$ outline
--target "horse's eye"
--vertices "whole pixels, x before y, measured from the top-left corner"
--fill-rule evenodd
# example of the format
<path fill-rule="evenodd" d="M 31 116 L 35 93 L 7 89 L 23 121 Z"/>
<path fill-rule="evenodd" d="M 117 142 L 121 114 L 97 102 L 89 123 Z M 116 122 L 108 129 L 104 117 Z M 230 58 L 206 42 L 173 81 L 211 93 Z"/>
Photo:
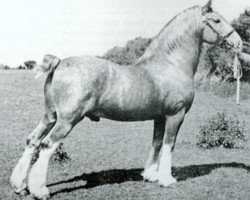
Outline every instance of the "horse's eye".
<path fill-rule="evenodd" d="M 213 11 L 212 7 L 208 7 L 210 8 L 207 8 L 207 13 L 212 13 Z"/>
<path fill-rule="evenodd" d="M 212 20 L 216 23 L 220 23 L 221 21 L 219 18 L 217 19 Z"/>

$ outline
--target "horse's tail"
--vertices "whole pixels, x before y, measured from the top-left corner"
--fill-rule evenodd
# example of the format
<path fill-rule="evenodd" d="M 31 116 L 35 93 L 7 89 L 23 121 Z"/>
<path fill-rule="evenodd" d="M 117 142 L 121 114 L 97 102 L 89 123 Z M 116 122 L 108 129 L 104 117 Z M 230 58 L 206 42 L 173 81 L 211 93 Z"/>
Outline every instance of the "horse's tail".
<path fill-rule="evenodd" d="M 37 72 L 36 78 L 43 74 L 48 74 L 44 85 L 44 89 L 45 105 L 45 111 L 47 115 L 51 117 L 51 119 L 56 119 L 56 109 L 54 100 L 53 96 L 52 87 L 52 80 L 54 75 L 54 71 L 57 67 L 59 64 L 61 60 L 57 57 L 49 54 L 46 54 L 43 59 L 43 63 L 35 68 L 35 69 Z"/>
<path fill-rule="evenodd" d="M 43 59 L 43 63 L 41 65 L 37 65 L 34 69 L 36 72 L 36 77 L 34 78 L 37 78 L 42 75 L 42 74 L 47 73 L 54 71 L 60 62 L 61 61 L 58 57 L 48 54 L 46 55 L 45 55 Z"/>

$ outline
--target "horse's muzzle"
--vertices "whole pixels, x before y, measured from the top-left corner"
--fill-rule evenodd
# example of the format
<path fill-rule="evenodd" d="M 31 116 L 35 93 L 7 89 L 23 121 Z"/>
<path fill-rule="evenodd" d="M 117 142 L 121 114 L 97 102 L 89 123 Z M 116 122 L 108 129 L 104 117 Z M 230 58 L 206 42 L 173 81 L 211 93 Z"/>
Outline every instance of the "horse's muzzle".
<path fill-rule="evenodd" d="M 234 31 L 229 35 L 228 36 L 228 37 L 223 40 L 222 45 L 221 43 L 222 48 L 224 48 L 235 51 L 241 51 L 243 46 L 243 42 L 241 38 L 236 31 Z"/>

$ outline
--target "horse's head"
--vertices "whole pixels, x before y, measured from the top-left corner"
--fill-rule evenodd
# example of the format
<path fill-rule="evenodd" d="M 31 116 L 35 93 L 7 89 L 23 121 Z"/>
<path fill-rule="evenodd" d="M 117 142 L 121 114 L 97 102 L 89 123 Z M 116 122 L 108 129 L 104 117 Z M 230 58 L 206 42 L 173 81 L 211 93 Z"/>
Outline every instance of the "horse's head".
<path fill-rule="evenodd" d="M 212 0 L 208 0 L 210 1 L 202 8 L 204 31 L 203 29 L 203 41 L 210 44 L 214 44 L 221 47 L 231 49 L 240 50 L 242 47 L 242 41 L 239 35 L 238 34 L 230 24 L 219 14 L 213 11 L 212 4 Z"/>

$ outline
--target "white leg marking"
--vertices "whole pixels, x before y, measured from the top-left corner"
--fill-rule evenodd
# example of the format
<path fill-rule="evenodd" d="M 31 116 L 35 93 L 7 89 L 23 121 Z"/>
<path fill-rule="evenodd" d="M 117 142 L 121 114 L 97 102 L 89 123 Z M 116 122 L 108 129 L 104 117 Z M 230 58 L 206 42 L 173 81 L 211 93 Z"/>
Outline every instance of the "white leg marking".
<path fill-rule="evenodd" d="M 172 157 L 171 148 L 169 145 L 164 144 L 162 148 L 162 154 L 160 160 L 159 166 L 158 175 L 159 184 L 165 187 L 169 186 L 171 184 L 176 182 L 176 179 L 172 177 L 171 170 L 171 161 Z"/>
<path fill-rule="evenodd" d="M 152 146 L 149 152 L 149 155 L 147 160 L 145 166 L 144 170 L 142 174 L 144 180 L 147 180 L 153 182 L 158 180 L 157 177 L 158 164 L 154 159 L 155 152 L 155 148 Z"/>
<path fill-rule="evenodd" d="M 153 182 L 158 180 L 158 170 L 157 172 L 158 168 L 158 164 L 156 163 L 152 164 L 151 166 L 144 170 L 144 172 L 142 174 L 144 180 L 149 180 L 147 181 Z"/>
<path fill-rule="evenodd" d="M 42 149 L 39 154 L 39 157 L 35 164 L 33 166 L 30 173 L 29 178 L 28 184 L 31 195 L 37 198 L 41 199 L 45 199 L 49 198 L 49 191 L 46 186 L 46 179 L 49 160 L 53 153 L 59 145 L 59 143 L 54 143 L 51 148 L 46 149 Z"/>
<path fill-rule="evenodd" d="M 13 171 L 10 179 L 11 183 L 12 186 L 15 191 L 15 192 L 19 193 L 27 187 L 26 180 L 32 157 L 35 151 L 35 147 L 26 147 L 22 157 L 21 158 L 18 162 Z"/>

